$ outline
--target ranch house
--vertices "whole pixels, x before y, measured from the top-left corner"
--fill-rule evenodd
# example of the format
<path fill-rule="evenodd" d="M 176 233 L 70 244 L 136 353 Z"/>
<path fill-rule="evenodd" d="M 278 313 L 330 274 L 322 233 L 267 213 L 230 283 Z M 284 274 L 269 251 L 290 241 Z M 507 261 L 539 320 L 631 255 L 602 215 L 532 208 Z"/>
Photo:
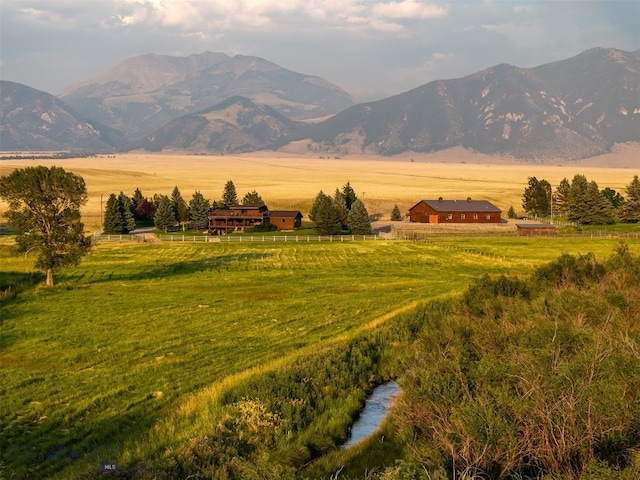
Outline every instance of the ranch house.
<path fill-rule="evenodd" d="M 410 222 L 435 224 L 459 223 L 501 223 L 501 210 L 486 200 L 472 200 L 470 197 L 465 200 L 445 200 L 441 197 L 436 200 L 422 200 L 409 209 L 409 218 Z"/>
<path fill-rule="evenodd" d="M 291 230 L 301 226 L 302 214 L 298 211 L 277 211 L 269 212 L 267 205 L 256 206 L 241 205 L 237 206 L 233 206 L 228 209 L 214 209 L 209 212 L 209 225 L 208 230 L 210 234 L 217 235 L 222 235 L 234 232 L 242 232 L 246 229 L 258 226 L 265 226 L 271 224 L 278 228 L 278 230 Z"/>

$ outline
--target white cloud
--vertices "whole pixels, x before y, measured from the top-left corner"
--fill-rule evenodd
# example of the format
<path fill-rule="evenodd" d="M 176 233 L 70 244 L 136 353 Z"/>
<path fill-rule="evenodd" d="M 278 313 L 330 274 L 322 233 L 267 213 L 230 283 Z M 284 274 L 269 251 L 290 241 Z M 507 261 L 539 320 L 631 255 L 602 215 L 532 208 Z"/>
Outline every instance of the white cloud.
<path fill-rule="evenodd" d="M 374 15 L 387 18 L 400 19 L 414 19 L 418 18 L 422 19 L 443 17 L 447 14 L 448 8 L 442 4 L 430 3 L 426 3 L 414 0 L 403 0 L 399 1 L 394 1 L 386 3 L 376 3 L 372 9 Z"/>

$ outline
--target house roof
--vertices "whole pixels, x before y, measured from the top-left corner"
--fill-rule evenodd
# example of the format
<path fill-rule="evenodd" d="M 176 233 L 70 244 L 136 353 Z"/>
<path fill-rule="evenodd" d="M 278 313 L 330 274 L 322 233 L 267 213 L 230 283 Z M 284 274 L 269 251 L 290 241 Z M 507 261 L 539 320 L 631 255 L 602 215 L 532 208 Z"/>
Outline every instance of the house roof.
<path fill-rule="evenodd" d="M 467 212 L 490 213 L 501 213 L 501 209 L 500 209 L 486 200 L 473 200 L 469 199 L 465 200 L 449 200 L 437 199 L 435 200 L 422 200 L 412 207 L 410 210 L 414 208 L 421 203 L 425 203 L 435 211 L 440 212 Z"/>
<path fill-rule="evenodd" d="M 270 216 L 273 217 L 282 217 L 287 218 L 289 217 L 294 218 L 298 216 L 302 216 L 301 212 L 299 211 L 298 211 L 273 210 L 275 211 L 270 211 Z"/>

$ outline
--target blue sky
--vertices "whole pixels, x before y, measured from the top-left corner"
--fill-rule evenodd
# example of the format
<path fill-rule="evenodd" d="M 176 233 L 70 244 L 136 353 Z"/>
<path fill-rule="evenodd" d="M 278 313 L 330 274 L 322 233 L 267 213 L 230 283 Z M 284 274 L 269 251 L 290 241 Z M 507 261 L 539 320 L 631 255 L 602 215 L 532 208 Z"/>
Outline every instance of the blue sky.
<path fill-rule="evenodd" d="M 458 78 L 500 63 L 529 67 L 570 57 L 592 47 L 611 47 L 630 50 L 640 49 L 640 1 L 466 1 L 432 2 L 416 0 L 2 0 L 0 4 L 0 77 L 55 94 L 108 68 L 127 58 L 148 53 L 184 56 L 207 51 L 260 56 L 290 70 L 322 77 L 355 93 L 397 94 L 436 79 Z"/>

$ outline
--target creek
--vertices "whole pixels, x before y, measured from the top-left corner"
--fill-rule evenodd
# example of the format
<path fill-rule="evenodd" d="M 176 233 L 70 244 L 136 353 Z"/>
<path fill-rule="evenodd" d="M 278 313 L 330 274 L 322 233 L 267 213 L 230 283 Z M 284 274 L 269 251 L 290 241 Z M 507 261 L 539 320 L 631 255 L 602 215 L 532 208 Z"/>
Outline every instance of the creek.
<path fill-rule="evenodd" d="M 374 388 L 372 393 L 367 399 L 363 410 L 351 429 L 349 438 L 347 442 L 340 446 L 341 449 L 346 449 L 354 445 L 364 439 L 372 433 L 377 430 L 383 421 L 387 416 L 394 402 L 400 391 L 400 387 L 395 381 L 391 381 Z"/>

